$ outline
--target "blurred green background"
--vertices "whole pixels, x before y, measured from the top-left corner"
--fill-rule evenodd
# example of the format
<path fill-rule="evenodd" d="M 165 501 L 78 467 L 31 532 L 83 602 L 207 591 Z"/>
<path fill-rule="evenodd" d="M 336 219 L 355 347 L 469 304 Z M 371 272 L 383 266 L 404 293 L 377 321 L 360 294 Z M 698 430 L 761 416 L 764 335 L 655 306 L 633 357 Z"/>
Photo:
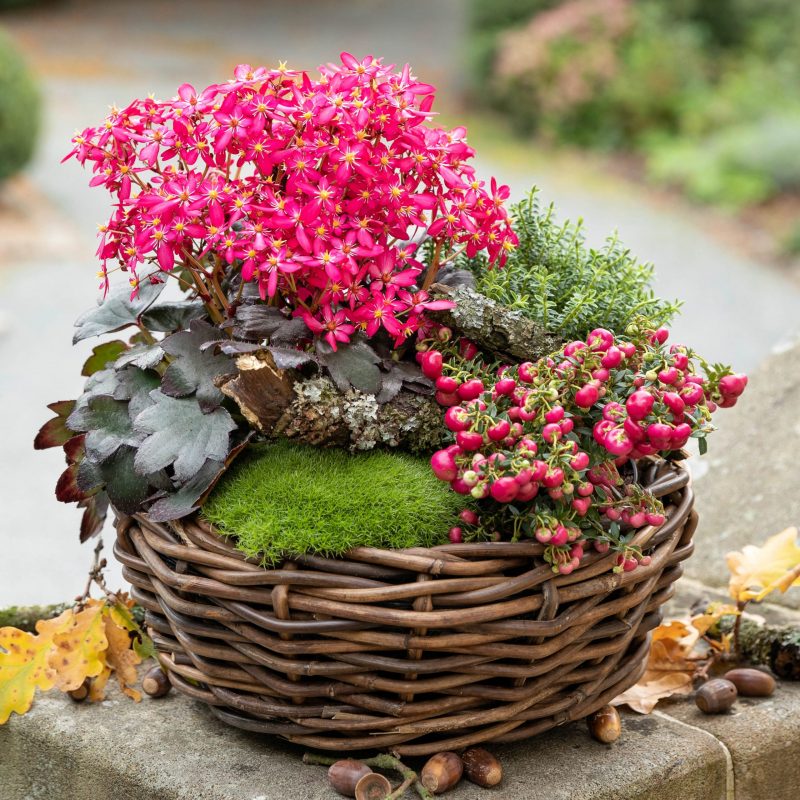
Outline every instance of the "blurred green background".
<path fill-rule="evenodd" d="M 472 99 L 504 115 L 519 134 L 536 136 L 538 141 L 611 153 L 630 159 L 632 170 L 644 179 L 677 188 L 690 199 L 736 211 L 767 204 L 787 207 L 786 226 L 777 230 L 784 252 L 800 252 L 800 228 L 793 217 L 800 185 L 800 3 L 793 0 L 470 0 L 470 66 Z"/>

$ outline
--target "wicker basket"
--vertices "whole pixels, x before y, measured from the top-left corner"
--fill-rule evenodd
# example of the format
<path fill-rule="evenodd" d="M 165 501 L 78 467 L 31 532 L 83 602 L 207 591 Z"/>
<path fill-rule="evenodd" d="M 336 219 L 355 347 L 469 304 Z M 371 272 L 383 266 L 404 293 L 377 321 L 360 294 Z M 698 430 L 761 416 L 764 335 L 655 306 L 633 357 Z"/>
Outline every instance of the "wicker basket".
<path fill-rule="evenodd" d="M 358 548 L 342 560 L 310 556 L 285 562 L 279 569 L 265 569 L 249 561 L 196 516 L 167 527 L 142 517 L 118 517 L 115 553 L 139 603 L 146 609 L 148 627 L 175 688 L 209 705 L 219 719 L 243 729 L 277 735 L 308 747 L 341 751 L 390 749 L 402 755 L 419 755 L 486 742 L 511 742 L 586 716 L 636 682 L 645 668 L 650 632 L 660 621 L 660 606 L 671 596 L 683 562 L 691 553 L 696 520 L 688 471 L 679 463 L 640 464 L 640 482 L 665 501 L 667 521 L 658 529 L 641 528 L 633 542 L 653 557 L 650 564 L 620 575 L 610 572 L 612 555 L 590 554 L 572 575 L 556 577 L 542 559 L 539 543 L 474 543 L 398 551 Z"/>

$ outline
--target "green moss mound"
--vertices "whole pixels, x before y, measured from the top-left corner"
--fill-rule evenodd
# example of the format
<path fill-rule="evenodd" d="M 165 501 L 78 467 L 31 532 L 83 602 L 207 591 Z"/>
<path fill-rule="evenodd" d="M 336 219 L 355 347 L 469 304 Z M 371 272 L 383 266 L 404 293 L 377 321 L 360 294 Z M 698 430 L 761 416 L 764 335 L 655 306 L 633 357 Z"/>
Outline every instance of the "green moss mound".
<path fill-rule="evenodd" d="M 235 538 L 237 549 L 270 565 L 285 556 L 308 554 L 339 555 L 356 546 L 398 549 L 443 543 L 465 500 L 435 478 L 426 459 L 395 452 L 376 451 L 353 455 L 343 451 L 280 443 L 254 446 L 237 460 L 212 493 L 201 513 L 224 534 Z"/>
<path fill-rule="evenodd" d="M 36 82 L 7 34 L 0 30 L 0 181 L 20 171 L 30 159 L 33 153 L 40 125 L 40 95 Z"/>

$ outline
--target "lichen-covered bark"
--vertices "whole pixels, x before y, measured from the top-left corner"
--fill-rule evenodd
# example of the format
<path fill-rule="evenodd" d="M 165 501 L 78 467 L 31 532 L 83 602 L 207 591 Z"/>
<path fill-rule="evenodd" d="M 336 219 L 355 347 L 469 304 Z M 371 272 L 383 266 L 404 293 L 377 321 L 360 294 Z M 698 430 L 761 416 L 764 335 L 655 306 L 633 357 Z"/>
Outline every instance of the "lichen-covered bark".
<path fill-rule="evenodd" d="M 507 308 L 468 287 L 451 287 L 435 283 L 430 290 L 432 296 L 439 299 L 448 299 L 456 302 L 456 307 L 450 310 L 430 312 L 431 317 L 450 327 L 457 333 L 465 336 L 475 342 L 480 349 L 491 351 L 501 356 L 509 356 L 519 360 L 533 361 L 554 351 L 561 345 L 560 340 L 523 315 L 520 311 Z"/>
<path fill-rule="evenodd" d="M 442 412 L 433 398 L 403 389 L 391 402 L 378 404 L 375 397 L 353 390 L 341 393 L 327 376 L 295 382 L 294 397 L 274 427 L 272 435 L 285 437 L 317 446 L 341 446 L 356 450 L 366 450 L 377 446 L 398 447 L 414 452 L 428 452 L 443 445 L 447 433 L 442 423 Z"/>
<path fill-rule="evenodd" d="M 758 664 L 766 665 L 780 678 L 792 680 L 800 680 L 800 628 L 791 626 L 779 627 L 761 625 L 751 620 L 743 619 L 740 624 L 739 639 L 741 654 L 745 660 Z M 722 633 L 729 633 L 733 631 L 735 618 L 731 616 L 722 618 L 719 628 Z"/>

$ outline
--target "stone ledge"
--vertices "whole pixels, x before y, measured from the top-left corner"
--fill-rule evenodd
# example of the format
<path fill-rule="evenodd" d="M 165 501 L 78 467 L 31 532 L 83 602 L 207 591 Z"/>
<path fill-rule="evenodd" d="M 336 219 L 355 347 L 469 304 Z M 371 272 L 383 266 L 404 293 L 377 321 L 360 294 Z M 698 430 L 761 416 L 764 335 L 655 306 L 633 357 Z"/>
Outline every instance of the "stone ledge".
<path fill-rule="evenodd" d="M 203 706 L 173 694 L 161 700 L 146 700 L 137 705 L 112 690 L 107 701 L 98 705 L 77 705 L 61 695 L 40 696 L 30 713 L 0 728 L 0 800 L 31 800 L 42 797 L 70 800 L 274 800 L 333 800 L 336 796 L 327 784 L 324 768 L 302 765 L 300 751 L 273 739 L 237 731 L 219 724 Z M 574 724 L 519 745 L 493 748 L 504 764 L 505 779 L 499 788 L 488 792 L 466 783 L 447 795 L 455 800 L 490 800 L 496 798 L 543 800 L 726 800 L 728 770 L 725 750 L 714 737 L 670 719 L 625 714 L 623 738 L 610 747 L 592 741 L 584 724 Z"/>

